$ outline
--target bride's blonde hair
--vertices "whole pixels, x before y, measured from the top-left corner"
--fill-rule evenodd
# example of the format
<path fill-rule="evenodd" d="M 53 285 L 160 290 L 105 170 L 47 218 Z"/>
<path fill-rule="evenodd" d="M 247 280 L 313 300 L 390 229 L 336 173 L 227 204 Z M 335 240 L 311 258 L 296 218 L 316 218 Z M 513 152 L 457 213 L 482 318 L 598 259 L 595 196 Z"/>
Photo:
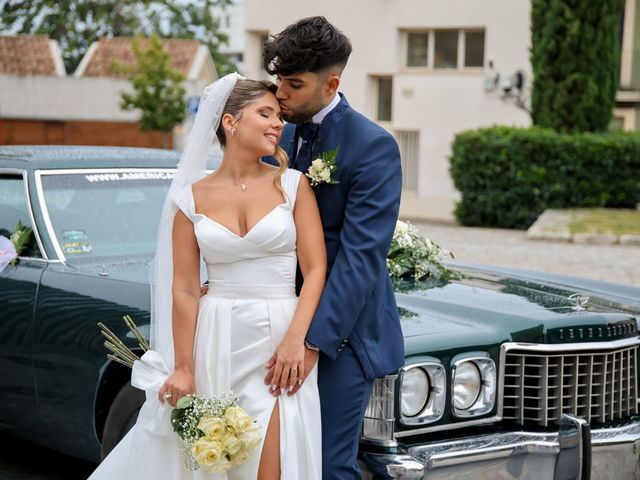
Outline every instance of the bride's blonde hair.
<path fill-rule="evenodd" d="M 241 119 L 243 111 L 249 103 L 261 97 L 268 92 L 275 94 L 277 90 L 277 86 L 273 83 L 269 81 L 259 81 L 247 79 L 238 80 L 227 101 L 221 115 L 230 114 L 237 120 Z M 288 156 L 284 150 L 278 145 L 276 145 L 274 156 L 279 165 L 278 171 L 274 180 L 274 184 L 279 191 L 286 195 L 279 181 L 280 177 L 288 167 Z M 221 123 L 216 132 L 216 135 L 223 150 L 226 145 L 226 133 Z"/>

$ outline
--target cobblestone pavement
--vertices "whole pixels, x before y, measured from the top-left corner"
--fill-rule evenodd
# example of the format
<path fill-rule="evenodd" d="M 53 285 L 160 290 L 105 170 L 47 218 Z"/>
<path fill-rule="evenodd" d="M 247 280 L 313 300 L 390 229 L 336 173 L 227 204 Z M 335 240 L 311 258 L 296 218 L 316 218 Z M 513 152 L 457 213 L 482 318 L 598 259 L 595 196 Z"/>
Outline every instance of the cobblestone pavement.
<path fill-rule="evenodd" d="M 425 236 L 453 253 L 456 260 L 467 262 L 532 270 L 587 278 L 640 287 L 640 246 L 624 245 L 604 245 L 567 243 L 527 239 L 524 231 L 467 227 L 413 221 L 412 223 L 422 231 Z"/>

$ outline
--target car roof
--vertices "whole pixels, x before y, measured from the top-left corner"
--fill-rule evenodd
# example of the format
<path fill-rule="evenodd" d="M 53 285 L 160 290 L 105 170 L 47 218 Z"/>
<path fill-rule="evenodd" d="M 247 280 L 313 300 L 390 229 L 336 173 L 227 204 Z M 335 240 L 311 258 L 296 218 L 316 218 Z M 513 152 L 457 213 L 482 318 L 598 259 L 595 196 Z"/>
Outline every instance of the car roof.
<path fill-rule="evenodd" d="M 175 168 L 180 158 L 180 152 L 172 150 L 130 147 L 88 146 L 59 146 L 0 146 L 0 168 L 14 168 L 30 170 L 47 169 L 90 168 L 105 168 L 109 167 L 136 168 L 152 167 L 159 168 Z"/>

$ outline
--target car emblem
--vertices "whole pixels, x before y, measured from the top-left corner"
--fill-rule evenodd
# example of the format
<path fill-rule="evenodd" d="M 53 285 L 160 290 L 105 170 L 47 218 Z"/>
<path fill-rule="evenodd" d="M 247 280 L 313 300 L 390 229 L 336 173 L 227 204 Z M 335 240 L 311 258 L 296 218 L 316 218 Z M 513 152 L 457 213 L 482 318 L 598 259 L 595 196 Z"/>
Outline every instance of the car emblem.
<path fill-rule="evenodd" d="M 575 311 L 580 311 L 585 310 L 585 306 L 588 302 L 590 298 L 589 296 L 584 296 L 580 294 L 573 294 L 568 297 L 569 302 L 572 304 L 572 309 Z"/>

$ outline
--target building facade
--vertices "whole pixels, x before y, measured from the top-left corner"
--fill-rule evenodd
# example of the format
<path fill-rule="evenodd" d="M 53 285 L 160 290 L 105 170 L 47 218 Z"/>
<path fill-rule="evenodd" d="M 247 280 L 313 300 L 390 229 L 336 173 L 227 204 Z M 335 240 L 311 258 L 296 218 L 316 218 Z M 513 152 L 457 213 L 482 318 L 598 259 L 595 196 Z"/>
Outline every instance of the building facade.
<path fill-rule="evenodd" d="M 404 182 L 401 216 L 450 221 L 459 195 L 449 175 L 449 159 L 453 137 L 460 131 L 498 124 L 528 127 L 532 76 L 530 61 L 530 0 L 348 0 L 326 0 L 321 3 L 285 0 L 245 0 L 245 72 L 249 77 L 267 78 L 261 64 L 261 45 L 269 33 L 276 33 L 298 19 L 313 15 L 324 15 L 352 40 L 353 53 L 343 76 L 341 88 L 352 105 L 394 134 L 402 151 Z M 620 84 L 612 129 L 640 130 L 640 0 L 627 0 L 622 17 Z"/>
<path fill-rule="evenodd" d="M 220 29 L 228 38 L 228 43 L 220 47 L 220 52 L 226 55 L 237 65 L 240 72 L 244 72 L 245 36 L 245 25 L 244 0 L 232 0 L 231 4 L 223 8 L 219 7 L 212 7 L 214 16 L 220 19 Z"/>
<path fill-rule="evenodd" d="M 121 110 L 120 105 L 122 91 L 132 92 L 131 83 L 113 72 L 109 66 L 113 60 L 125 63 L 135 61 L 130 38 L 103 39 L 91 45 L 74 75 L 66 75 L 57 43 L 45 37 L 21 35 L 17 36 L 0 36 L 0 144 L 55 144 L 78 145 L 108 145 L 171 148 L 180 148 L 192 117 L 169 134 L 157 131 L 141 132 L 137 121 L 140 112 Z M 172 65 L 186 77 L 184 84 L 188 96 L 197 99 L 205 86 L 218 77 L 207 47 L 194 40 L 164 40 L 164 46 L 171 58 Z"/>

